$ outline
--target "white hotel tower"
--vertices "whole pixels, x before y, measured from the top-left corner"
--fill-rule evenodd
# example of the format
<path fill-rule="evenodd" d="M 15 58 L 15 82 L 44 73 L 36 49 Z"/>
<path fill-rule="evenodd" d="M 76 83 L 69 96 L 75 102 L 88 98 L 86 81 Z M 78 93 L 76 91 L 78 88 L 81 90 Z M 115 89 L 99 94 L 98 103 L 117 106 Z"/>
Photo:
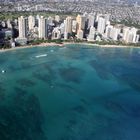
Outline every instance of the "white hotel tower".
<path fill-rule="evenodd" d="M 34 29 L 35 23 L 35 17 L 31 15 L 28 17 L 28 19 L 29 31 Z"/>
<path fill-rule="evenodd" d="M 39 16 L 38 23 L 39 23 L 38 30 L 38 37 L 41 38 L 47 38 L 47 19 L 42 16 L 40 18 Z"/>
<path fill-rule="evenodd" d="M 27 37 L 27 18 L 25 18 L 22 16 L 18 18 L 18 22 L 19 32 L 19 38 L 23 39 Z"/>
<path fill-rule="evenodd" d="M 98 25 L 97 29 L 98 33 L 103 34 L 105 30 L 106 24 L 106 19 L 102 17 L 99 17 L 98 21 Z"/>
<path fill-rule="evenodd" d="M 127 43 L 137 43 L 138 42 L 137 29 L 133 27 L 133 28 L 128 27 L 124 27 L 123 30 L 123 40 Z"/>
<path fill-rule="evenodd" d="M 92 25 L 90 28 L 90 30 L 87 40 L 90 41 L 94 41 L 95 37 L 95 29 Z"/>
<path fill-rule="evenodd" d="M 67 17 L 65 21 L 64 19 L 64 39 L 67 40 L 68 38 L 68 33 L 72 33 L 72 18 L 71 17 Z"/>

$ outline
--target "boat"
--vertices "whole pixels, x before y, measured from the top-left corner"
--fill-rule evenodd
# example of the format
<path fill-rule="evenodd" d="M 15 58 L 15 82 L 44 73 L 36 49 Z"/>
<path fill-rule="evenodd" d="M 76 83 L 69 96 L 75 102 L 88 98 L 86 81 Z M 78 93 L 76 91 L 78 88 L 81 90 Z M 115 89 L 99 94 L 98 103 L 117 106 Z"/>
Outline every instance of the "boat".
<path fill-rule="evenodd" d="M 35 56 L 36 58 L 45 57 L 48 55 L 46 54 L 41 54 L 43 55 L 39 55 Z"/>

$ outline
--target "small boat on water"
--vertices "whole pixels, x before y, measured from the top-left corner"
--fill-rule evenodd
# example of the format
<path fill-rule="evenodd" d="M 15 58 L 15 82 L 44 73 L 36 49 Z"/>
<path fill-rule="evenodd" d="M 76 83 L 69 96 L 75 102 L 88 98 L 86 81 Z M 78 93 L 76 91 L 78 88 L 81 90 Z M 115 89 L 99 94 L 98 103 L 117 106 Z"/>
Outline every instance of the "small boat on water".
<path fill-rule="evenodd" d="M 36 58 L 45 57 L 48 55 L 46 54 L 43 54 L 35 56 Z"/>

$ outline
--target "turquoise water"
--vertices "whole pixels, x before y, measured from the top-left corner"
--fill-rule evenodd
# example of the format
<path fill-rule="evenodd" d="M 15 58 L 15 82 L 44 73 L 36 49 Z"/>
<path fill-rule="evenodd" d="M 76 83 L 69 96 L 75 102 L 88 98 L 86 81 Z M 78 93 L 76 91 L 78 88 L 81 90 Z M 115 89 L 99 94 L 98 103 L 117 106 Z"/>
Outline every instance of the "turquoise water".
<path fill-rule="evenodd" d="M 11 51 L 3 53 L 0 53 L 0 70 L 4 69 L 7 73 L 0 73 L 0 140 L 140 140 L 140 58 L 140 49 L 136 48 L 103 48 L 80 45 L 68 45 L 65 47 L 58 47 L 54 46 L 50 47 L 38 47 Z M 43 58 L 38 56 L 44 54 Z"/>

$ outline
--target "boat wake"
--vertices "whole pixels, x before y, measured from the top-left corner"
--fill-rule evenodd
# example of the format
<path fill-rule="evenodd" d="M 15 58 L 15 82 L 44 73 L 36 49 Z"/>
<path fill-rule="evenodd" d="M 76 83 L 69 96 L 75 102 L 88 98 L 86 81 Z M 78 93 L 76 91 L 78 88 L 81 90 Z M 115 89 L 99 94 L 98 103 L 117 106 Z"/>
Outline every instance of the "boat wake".
<path fill-rule="evenodd" d="M 48 55 L 46 54 L 43 54 L 35 56 L 36 58 L 45 57 Z"/>

